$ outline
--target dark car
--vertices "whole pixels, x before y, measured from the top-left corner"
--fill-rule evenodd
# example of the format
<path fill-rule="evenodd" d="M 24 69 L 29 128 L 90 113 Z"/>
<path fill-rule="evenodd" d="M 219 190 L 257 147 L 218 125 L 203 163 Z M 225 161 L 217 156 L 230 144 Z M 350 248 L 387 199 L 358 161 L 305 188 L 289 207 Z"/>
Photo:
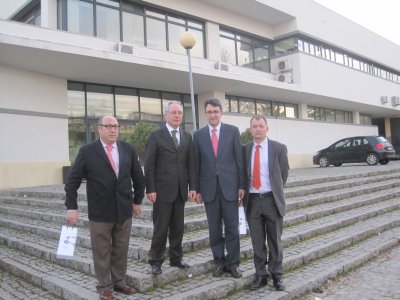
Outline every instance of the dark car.
<path fill-rule="evenodd" d="M 395 157 L 395 152 L 392 145 L 384 138 L 380 136 L 359 136 L 355 137 L 350 137 L 339 140 L 327 148 L 321 150 L 314 154 L 313 159 L 313 164 L 323 167 L 328 167 L 329 165 L 340 166 L 344 163 L 352 163 L 365 162 L 369 165 L 375 165 L 379 163 L 383 165 L 388 163 L 390 159 Z"/>

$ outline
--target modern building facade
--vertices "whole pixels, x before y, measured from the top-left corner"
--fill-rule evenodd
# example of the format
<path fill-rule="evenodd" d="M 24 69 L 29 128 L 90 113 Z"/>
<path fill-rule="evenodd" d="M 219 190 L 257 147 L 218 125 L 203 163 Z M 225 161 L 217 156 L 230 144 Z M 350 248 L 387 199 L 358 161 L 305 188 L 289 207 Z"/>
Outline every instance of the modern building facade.
<path fill-rule="evenodd" d="M 147 1 L 125 0 L 33 0 L 23 2 L 5 19 L 0 20 L 0 137 L 5 147 L 0 147 L 0 188 L 55 184 L 62 183 L 62 167 L 71 164 L 80 146 L 96 139 L 96 125 L 98 117 L 105 114 L 115 114 L 121 125 L 121 137 L 126 138 L 137 124 L 144 122 L 162 124 L 162 103 L 169 100 L 181 100 L 185 110 L 185 130 L 193 131 L 193 123 L 186 50 L 179 44 L 180 32 L 191 31 L 196 37 L 196 44 L 191 51 L 195 101 L 198 127 L 206 125 L 203 102 L 212 97 L 220 98 L 224 104 L 223 121 L 238 126 L 243 133 L 248 127 L 250 116 L 263 113 L 269 121 L 269 137 L 287 144 L 291 168 L 311 166 L 313 153 L 340 138 L 356 135 L 383 135 L 396 147 L 400 147 L 400 46 L 395 44 L 310 0 L 211 0 L 153 0 Z"/>

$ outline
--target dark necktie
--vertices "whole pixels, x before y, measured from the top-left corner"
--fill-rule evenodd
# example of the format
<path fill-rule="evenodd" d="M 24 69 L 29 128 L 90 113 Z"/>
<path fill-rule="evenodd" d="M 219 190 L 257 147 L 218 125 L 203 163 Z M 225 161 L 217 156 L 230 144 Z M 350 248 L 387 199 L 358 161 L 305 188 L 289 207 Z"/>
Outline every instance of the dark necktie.
<path fill-rule="evenodd" d="M 177 150 L 179 146 L 179 144 L 176 134 L 177 136 L 178 131 L 176 130 L 172 130 L 172 137 L 174 144 Z"/>

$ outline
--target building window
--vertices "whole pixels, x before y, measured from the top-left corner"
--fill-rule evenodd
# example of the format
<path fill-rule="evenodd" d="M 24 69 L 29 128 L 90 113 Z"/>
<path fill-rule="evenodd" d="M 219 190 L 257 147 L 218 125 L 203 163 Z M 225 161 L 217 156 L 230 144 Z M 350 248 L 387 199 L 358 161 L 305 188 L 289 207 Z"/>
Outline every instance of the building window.
<path fill-rule="evenodd" d="M 248 36 L 220 28 L 220 60 L 223 62 L 266 72 L 270 72 L 269 53 L 270 41 Z"/>
<path fill-rule="evenodd" d="M 360 112 L 360 124 L 367 125 L 372 125 L 372 120 L 371 116 L 366 114 L 361 114 Z"/>
<path fill-rule="evenodd" d="M 314 40 L 312 41 L 302 37 L 297 37 L 297 47 L 298 51 L 304 52 L 339 64 L 344 65 L 357 70 L 397 83 L 400 83 L 399 77 L 400 75 L 397 71 L 391 70 L 383 66 L 376 65 L 369 61 L 355 56 L 351 54 Z M 289 53 L 285 51 L 285 43 L 287 40 L 282 41 L 278 41 L 274 43 L 274 55 L 277 56 Z"/>
<path fill-rule="evenodd" d="M 241 97 L 227 95 L 226 98 L 224 110 L 231 113 L 249 114 L 253 115 L 257 114 L 267 116 L 276 116 L 288 118 L 298 118 L 298 106 L 294 104 L 285 103 L 266 100 L 256 99 Z"/>
<path fill-rule="evenodd" d="M 184 31 L 191 31 L 196 37 L 196 43 L 191 52 L 192 56 L 203 58 L 205 57 L 205 45 L 204 40 L 205 36 L 204 23 L 200 21 L 173 13 L 154 9 L 137 3 L 133 3 L 129 0 L 103 0 L 99 1 L 87 0 L 58 0 L 58 25 L 60 29 L 70 32 L 80 34 L 99 37 L 110 40 L 121 41 L 128 43 L 176 53 L 186 54 L 186 50 L 180 45 L 180 34 Z"/>
<path fill-rule="evenodd" d="M 324 121 L 328 122 L 345 123 L 353 123 L 352 112 L 345 111 L 326 108 L 316 107 L 312 106 L 308 106 L 307 110 L 308 112 L 308 118 L 310 119 Z"/>
<path fill-rule="evenodd" d="M 32 1 L 20 10 L 12 19 L 13 20 L 19 22 L 33 25 L 37 26 L 41 26 L 41 8 L 40 1 L 36 0 L 37 1 Z"/>
<path fill-rule="evenodd" d="M 98 118 L 105 115 L 115 115 L 121 125 L 120 132 L 120 138 L 125 139 L 129 136 L 136 124 L 142 122 L 161 124 L 163 121 L 162 108 L 166 101 L 174 100 L 182 103 L 184 110 L 184 119 L 182 126 L 187 132 L 192 132 L 194 127 L 192 117 L 191 100 L 190 95 L 177 93 L 171 93 L 139 89 L 127 87 L 118 87 L 105 85 L 74 82 L 68 82 L 68 89 L 67 93 L 68 101 L 68 113 L 70 158 L 71 162 L 75 159 L 80 147 L 98 138 L 97 127 Z"/>

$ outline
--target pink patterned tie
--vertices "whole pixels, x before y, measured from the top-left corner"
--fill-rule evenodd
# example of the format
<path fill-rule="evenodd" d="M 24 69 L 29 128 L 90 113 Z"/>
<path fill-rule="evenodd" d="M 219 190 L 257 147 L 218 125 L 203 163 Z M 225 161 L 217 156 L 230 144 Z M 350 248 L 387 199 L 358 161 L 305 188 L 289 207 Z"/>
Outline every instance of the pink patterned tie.
<path fill-rule="evenodd" d="M 107 148 L 107 155 L 110 162 L 115 173 L 117 174 L 117 172 L 116 168 L 115 163 L 112 156 L 112 145 L 108 145 L 106 146 Z"/>
<path fill-rule="evenodd" d="M 215 156 L 217 157 L 218 149 L 218 139 L 216 133 L 216 128 L 213 128 L 212 131 L 212 136 L 211 141 L 212 139 L 212 144 Z"/>

